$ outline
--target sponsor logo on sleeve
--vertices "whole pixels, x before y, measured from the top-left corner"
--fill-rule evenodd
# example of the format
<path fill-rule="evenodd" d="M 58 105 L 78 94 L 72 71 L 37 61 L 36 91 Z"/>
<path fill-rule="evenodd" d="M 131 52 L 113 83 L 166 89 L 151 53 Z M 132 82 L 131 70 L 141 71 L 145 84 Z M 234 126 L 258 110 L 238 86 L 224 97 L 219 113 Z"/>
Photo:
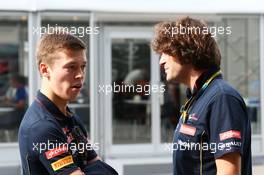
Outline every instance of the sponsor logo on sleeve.
<path fill-rule="evenodd" d="M 53 158 L 64 153 L 68 151 L 67 148 L 67 146 L 66 145 L 62 145 L 62 146 L 55 148 L 51 150 L 45 152 L 46 158 L 49 159 Z"/>
<path fill-rule="evenodd" d="M 241 139 L 241 135 L 240 131 L 232 130 L 230 130 L 219 134 L 220 138 L 220 142 L 221 141 L 228 139 L 233 138 Z"/>
<path fill-rule="evenodd" d="M 194 136 L 196 131 L 196 128 L 192 126 L 186 124 L 182 124 L 179 132 L 184 134 Z"/>
<path fill-rule="evenodd" d="M 55 171 L 60 169 L 64 167 L 73 163 L 73 159 L 72 155 L 70 155 L 68 156 L 58 160 L 55 162 L 51 164 L 53 170 Z"/>

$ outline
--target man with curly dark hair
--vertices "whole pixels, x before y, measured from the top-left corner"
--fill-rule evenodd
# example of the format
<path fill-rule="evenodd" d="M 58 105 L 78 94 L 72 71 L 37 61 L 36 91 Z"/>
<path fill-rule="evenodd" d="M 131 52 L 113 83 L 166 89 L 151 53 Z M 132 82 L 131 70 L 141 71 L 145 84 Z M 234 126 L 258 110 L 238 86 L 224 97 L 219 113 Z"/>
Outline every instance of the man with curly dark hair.
<path fill-rule="evenodd" d="M 152 49 L 161 55 L 160 62 L 160 66 L 165 70 L 167 82 L 171 82 L 175 81 L 183 84 L 187 86 L 187 102 L 181 107 L 181 116 L 178 124 L 175 130 L 173 142 L 173 167 L 174 175 L 192 175 L 196 174 L 217 175 L 252 175 L 251 150 L 251 131 L 250 122 L 246 110 L 246 106 L 240 94 L 226 82 L 223 80 L 220 69 L 221 55 L 218 46 L 207 25 L 200 21 L 189 17 L 185 17 L 173 22 L 164 22 L 160 23 L 155 26 L 155 37 L 152 42 Z"/>

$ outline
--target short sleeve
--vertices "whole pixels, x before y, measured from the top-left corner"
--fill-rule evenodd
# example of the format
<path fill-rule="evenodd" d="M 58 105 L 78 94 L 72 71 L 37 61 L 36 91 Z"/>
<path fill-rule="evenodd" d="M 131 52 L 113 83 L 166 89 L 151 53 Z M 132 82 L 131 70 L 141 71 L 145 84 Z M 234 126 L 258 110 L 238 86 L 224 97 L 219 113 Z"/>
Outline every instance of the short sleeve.
<path fill-rule="evenodd" d="M 210 119 L 209 136 L 210 144 L 213 145 L 215 149 L 213 153 L 215 158 L 218 158 L 228 153 L 234 152 L 238 152 L 243 156 L 243 148 L 247 134 L 245 133 L 250 132 L 250 128 L 248 128 L 248 118 L 245 105 L 243 101 L 240 98 L 226 94 L 216 96 L 210 107 Z"/>
<path fill-rule="evenodd" d="M 74 161 L 73 155 L 69 151 L 66 137 L 60 129 L 53 123 L 49 121 L 40 121 L 32 127 L 29 139 L 29 144 L 31 148 L 30 148 L 42 164 L 46 168 L 50 175 L 70 174 L 71 173 L 79 168 Z"/>

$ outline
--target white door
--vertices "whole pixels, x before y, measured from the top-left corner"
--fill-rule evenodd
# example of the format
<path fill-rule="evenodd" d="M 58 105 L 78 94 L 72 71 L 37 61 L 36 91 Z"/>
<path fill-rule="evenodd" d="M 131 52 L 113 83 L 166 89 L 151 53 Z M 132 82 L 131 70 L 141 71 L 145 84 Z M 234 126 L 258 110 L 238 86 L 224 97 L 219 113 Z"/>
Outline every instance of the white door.
<path fill-rule="evenodd" d="M 106 156 L 131 155 L 146 153 L 146 154 L 154 152 L 157 145 L 160 141 L 160 102 L 159 97 L 164 89 L 160 86 L 159 79 L 159 61 L 157 55 L 154 54 L 150 47 L 150 43 L 153 36 L 153 28 L 147 27 L 130 27 L 105 27 L 104 30 L 103 42 L 104 50 L 104 84 L 101 88 L 100 93 L 104 93 L 106 116 L 104 116 L 105 123 L 104 138 L 105 142 L 104 147 Z"/>

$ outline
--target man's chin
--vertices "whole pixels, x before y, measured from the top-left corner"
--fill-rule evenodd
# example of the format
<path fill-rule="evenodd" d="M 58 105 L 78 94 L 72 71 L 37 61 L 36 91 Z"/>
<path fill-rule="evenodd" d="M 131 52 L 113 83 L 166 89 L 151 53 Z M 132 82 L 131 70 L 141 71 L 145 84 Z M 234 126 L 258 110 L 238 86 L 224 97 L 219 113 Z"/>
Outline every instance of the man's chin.
<path fill-rule="evenodd" d="M 68 97 L 68 101 L 71 101 L 69 102 L 74 101 L 77 99 L 78 94 L 76 95 L 71 95 Z"/>
<path fill-rule="evenodd" d="M 174 81 L 172 77 L 167 76 L 166 78 L 167 82 L 173 82 Z"/>
<path fill-rule="evenodd" d="M 170 77 L 166 77 L 166 81 L 169 83 L 178 83 L 180 81 L 177 81 L 177 78 Z"/>

